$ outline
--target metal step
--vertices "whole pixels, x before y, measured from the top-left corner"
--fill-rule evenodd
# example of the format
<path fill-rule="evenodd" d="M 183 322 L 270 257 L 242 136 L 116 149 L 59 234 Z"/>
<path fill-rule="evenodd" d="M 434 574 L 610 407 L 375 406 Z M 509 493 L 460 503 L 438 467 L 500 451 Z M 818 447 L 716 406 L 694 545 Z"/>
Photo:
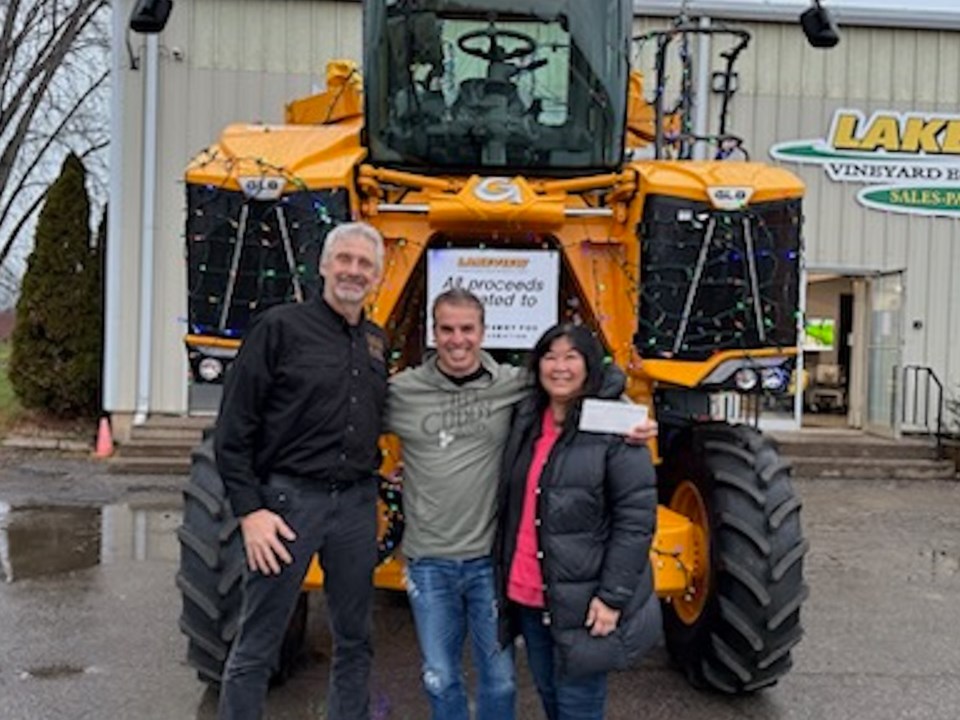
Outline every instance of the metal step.
<path fill-rule="evenodd" d="M 176 443 L 167 441 L 136 441 L 117 446 L 115 457 L 156 457 L 160 458 L 179 457 L 189 459 L 191 451 L 201 442 L 197 437 L 195 442 Z"/>
<path fill-rule="evenodd" d="M 215 422 L 215 416 L 191 416 L 169 415 L 150 415 L 145 424 L 134 426 L 134 429 L 163 428 L 172 428 L 194 430 L 199 431 Z"/>
<path fill-rule="evenodd" d="M 870 459 L 937 460 L 937 453 L 935 445 L 923 443 L 858 443 L 850 441 L 824 442 L 809 441 L 805 442 L 790 442 L 778 441 L 781 453 L 786 456 L 803 458 L 807 457 L 822 458 L 831 458 L 835 460 L 850 459 Z"/>
<path fill-rule="evenodd" d="M 129 441 L 118 445 L 114 456 L 107 465 L 111 473 L 124 474 L 189 474 L 190 454 L 202 441 L 204 430 L 213 426 L 215 418 L 211 416 L 199 416 L 150 415 L 145 424 L 132 427 Z"/>
<path fill-rule="evenodd" d="M 864 479 L 887 480 L 957 480 L 956 472 L 953 462 L 948 460 L 934 460 L 897 458 L 855 457 L 839 458 L 835 457 L 787 456 L 793 467 L 793 477 L 821 479 Z"/>
<path fill-rule="evenodd" d="M 113 474 L 136 475 L 189 475 L 190 469 L 190 463 L 189 454 L 182 457 L 133 457 L 120 455 L 111 458 L 108 464 L 109 471 Z"/>
<path fill-rule="evenodd" d="M 937 460 L 937 453 L 935 443 L 927 438 L 905 437 L 898 440 L 868 435 L 862 432 L 846 429 L 805 429 L 801 431 L 768 433 L 778 442 L 781 453 L 787 456 L 801 458 L 872 458 Z"/>
<path fill-rule="evenodd" d="M 130 436 L 131 441 L 150 440 L 156 440 L 180 442 L 199 442 L 203 432 L 203 428 L 198 429 L 190 428 L 156 427 L 141 426 L 132 429 Z"/>

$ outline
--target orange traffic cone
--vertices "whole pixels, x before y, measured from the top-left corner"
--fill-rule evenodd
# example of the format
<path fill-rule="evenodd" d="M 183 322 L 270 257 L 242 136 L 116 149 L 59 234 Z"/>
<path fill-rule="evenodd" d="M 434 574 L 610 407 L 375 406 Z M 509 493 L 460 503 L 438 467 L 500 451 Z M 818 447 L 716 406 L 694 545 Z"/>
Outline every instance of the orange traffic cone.
<path fill-rule="evenodd" d="M 114 447 L 109 419 L 104 415 L 99 422 L 95 448 L 94 455 L 99 458 L 106 458 L 111 456 L 114 451 Z"/>

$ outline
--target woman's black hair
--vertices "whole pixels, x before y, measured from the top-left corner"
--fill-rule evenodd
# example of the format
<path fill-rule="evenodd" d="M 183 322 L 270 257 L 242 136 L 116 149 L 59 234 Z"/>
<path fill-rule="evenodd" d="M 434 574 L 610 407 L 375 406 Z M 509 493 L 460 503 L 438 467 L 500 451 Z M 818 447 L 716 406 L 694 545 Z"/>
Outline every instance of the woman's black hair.
<path fill-rule="evenodd" d="M 601 389 L 605 368 L 603 346 L 586 326 L 563 323 L 549 328 L 539 339 L 533 349 L 529 358 L 529 368 L 536 380 L 535 389 L 538 410 L 540 413 L 549 406 L 550 398 L 540 382 L 539 371 L 540 361 L 549 351 L 556 340 L 565 336 L 573 347 L 584 359 L 586 370 L 586 376 L 582 392 L 572 404 L 565 416 L 564 429 L 575 427 L 579 421 L 580 409 L 583 397 L 596 397 Z"/>

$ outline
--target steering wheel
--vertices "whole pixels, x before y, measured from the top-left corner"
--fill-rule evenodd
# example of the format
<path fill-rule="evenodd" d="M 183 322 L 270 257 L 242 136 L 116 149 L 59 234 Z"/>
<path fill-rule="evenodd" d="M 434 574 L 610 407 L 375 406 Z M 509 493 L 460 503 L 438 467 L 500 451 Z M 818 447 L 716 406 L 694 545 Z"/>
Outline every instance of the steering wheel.
<path fill-rule="evenodd" d="M 536 49 L 536 41 L 528 35 L 515 30 L 501 29 L 490 27 L 467 32 L 458 38 L 457 45 L 464 52 L 469 55 L 492 62 L 502 62 L 533 54 Z M 503 49 L 497 41 L 497 38 L 507 38 L 518 41 L 522 44 L 509 51 Z M 489 38 L 489 46 L 485 48 L 472 46 L 470 42 L 479 38 Z"/>

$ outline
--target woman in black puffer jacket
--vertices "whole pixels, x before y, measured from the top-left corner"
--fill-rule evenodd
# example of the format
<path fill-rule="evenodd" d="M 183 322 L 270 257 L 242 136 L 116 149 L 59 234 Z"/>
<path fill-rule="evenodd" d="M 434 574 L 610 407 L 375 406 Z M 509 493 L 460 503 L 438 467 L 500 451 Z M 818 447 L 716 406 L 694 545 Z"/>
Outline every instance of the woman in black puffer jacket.
<path fill-rule="evenodd" d="M 655 525 L 657 501 L 654 469 L 646 446 L 628 444 L 619 436 L 578 430 L 581 401 L 586 397 L 618 399 L 624 390 L 624 375 L 615 365 L 605 366 L 601 344 L 582 326 L 562 325 L 549 329 L 537 343 L 531 360 L 537 383 L 531 397 L 518 406 L 506 448 L 499 494 L 499 524 L 495 551 L 501 598 L 501 642 L 508 645 L 518 633 L 524 637 L 528 662 L 548 720 L 597 720 L 604 716 L 607 672 L 632 665 L 658 641 L 661 633 L 659 603 L 653 591 L 649 552 Z"/>

